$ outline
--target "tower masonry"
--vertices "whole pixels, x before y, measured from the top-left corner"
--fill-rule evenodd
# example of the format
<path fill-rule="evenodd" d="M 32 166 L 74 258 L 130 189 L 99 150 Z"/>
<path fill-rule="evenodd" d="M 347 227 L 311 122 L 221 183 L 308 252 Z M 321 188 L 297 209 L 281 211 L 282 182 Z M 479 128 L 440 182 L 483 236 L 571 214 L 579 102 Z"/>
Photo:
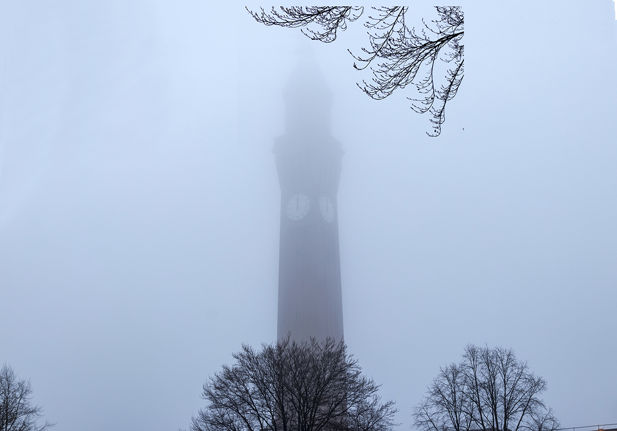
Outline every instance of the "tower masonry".
<path fill-rule="evenodd" d="M 337 199 L 342 153 L 340 144 L 331 136 L 329 127 L 331 96 L 325 82 L 315 67 L 304 65 L 294 73 L 285 93 L 286 109 L 286 129 L 284 135 L 276 140 L 274 150 L 281 192 L 278 309 L 278 339 L 289 337 L 295 341 L 305 341 L 313 337 L 320 341 L 329 338 L 343 340 L 342 299 L 339 248 Z"/>

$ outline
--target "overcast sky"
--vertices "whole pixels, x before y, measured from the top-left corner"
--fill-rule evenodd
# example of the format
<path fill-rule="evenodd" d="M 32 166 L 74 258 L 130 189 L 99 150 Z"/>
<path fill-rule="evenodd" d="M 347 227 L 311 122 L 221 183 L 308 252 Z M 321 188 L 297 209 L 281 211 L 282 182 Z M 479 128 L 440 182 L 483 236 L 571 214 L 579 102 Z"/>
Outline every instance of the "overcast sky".
<path fill-rule="evenodd" d="M 240 5 L 213 4 L 203 0 L 108 0 L 103 2 L 22 0 L 0 3 L 0 360 L 32 383 L 35 399 L 58 431 L 173 430 L 186 426 L 201 405 L 201 385 L 245 343 L 256 346 L 276 339 L 279 191 L 272 152 L 273 140 L 283 132 L 283 89 L 290 69 L 310 46 L 333 91 L 332 133 L 345 149 L 339 196 L 340 245 L 346 342 L 367 373 L 383 386 L 383 396 L 398 402 L 400 430 L 411 429 L 411 411 L 441 366 L 459 359 L 467 343 L 509 346 L 549 383 L 545 398 L 565 427 L 617 421 L 617 225 L 617 23 L 612 0 L 466 1 L 466 76 L 439 138 L 428 138 L 429 118 L 412 113 L 405 96 L 414 96 L 410 89 L 377 103 L 361 93 L 354 82 L 368 76 L 354 70 L 347 49 L 366 45 L 365 31 L 358 21 L 329 46 L 310 41 L 293 30 L 265 27 L 253 21 Z M 416 20 L 428 10 L 429 2 L 411 7 Z"/>

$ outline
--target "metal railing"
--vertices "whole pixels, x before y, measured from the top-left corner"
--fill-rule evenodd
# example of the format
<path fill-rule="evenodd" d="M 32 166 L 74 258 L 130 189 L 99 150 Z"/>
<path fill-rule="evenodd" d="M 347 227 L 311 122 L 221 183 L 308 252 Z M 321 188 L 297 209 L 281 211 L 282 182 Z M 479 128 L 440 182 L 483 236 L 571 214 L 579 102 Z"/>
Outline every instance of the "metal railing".
<path fill-rule="evenodd" d="M 591 430 L 596 430 L 598 431 L 613 428 L 617 428 L 617 423 L 609 423 L 607 424 L 602 424 L 582 426 L 570 427 L 559 428 L 554 431 L 564 431 Z"/>

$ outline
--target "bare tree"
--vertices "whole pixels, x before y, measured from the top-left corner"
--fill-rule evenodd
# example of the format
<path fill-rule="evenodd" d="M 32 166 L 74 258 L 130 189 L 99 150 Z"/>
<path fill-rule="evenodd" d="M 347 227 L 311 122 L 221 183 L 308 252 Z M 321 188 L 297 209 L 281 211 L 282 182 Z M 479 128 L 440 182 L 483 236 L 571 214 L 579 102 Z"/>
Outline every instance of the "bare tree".
<path fill-rule="evenodd" d="M 392 402 L 382 402 L 378 394 L 379 386 L 369 379 L 363 376 L 356 360 L 347 354 L 344 344 L 328 340 L 322 343 L 315 341 L 299 344 L 287 340 L 274 345 L 265 345 L 259 353 L 247 346 L 234 356 L 236 363 L 232 366 L 226 366 L 203 386 L 203 398 L 209 403 L 192 421 L 192 431 L 304 431 L 337 430 L 386 431 L 393 426 L 392 418 L 396 410 Z"/>
<path fill-rule="evenodd" d="M 426 396 L 414 411 L 414 423 L 421 431 L 473 431 L 555 431 L 559 425 L 551 410 L 545 405 L 539 395 L 546 390 L 546 383 L 544 379 L 533 374 L 526 363 L 518 360 L 511 349 L 468 346 L 460 364 L 452 364 L 442 369 L 429 388 Z"/>
<path fill-rule="evenodd" d="M 452 364 L 441 369 L 438 375 L 428 389 L 426 397 L 416 409 L 415 415 L 415 425 L 423 431 L 444 431 L 448 430 L 459 431 L 470 431 L 473 425 L 473 419 L 474 405 L 465 392 L 465 378 L 460 365 Z"/>
<path fill-rule="evenodd" d="M 0 431 L 42 431 L 47 429 L 52 425 L 48 423 L 39 426 L 38 421 L 42 415 L 42 411 L 41 407 L 33 405 L 31 400 L 32 392 L 30 383 L 25 380 L 18 380 L 15 374 L 11 368 L 5 365 L 0 370 Z"/>
<path fill-rule="evenodd" d="M 460 6 L 435 6 L 437 18 L 428 22 L 424 20 L 422 28 L 418 29 L 407 26 L 405 18 L 409 8 L 402 6 L 388 7 L 373 7 L 364 24 L 367 29 L 369 48 L 361 47 L 360 55 L 348 50 L 355 60 L 354 69 L 361 70 L 371 67 L 373 77 L 369 82 L 364 80 L 357 85 L 371 98 L 380 100 L 389 96 L 395 91 L 413 83 L 420 95 L 415 98 L 408 97 L 417 113 L 430 113 L 432 126 L 429 136 L 438 136 L 445 121 L 446 106 L 456 95 L 464 77 L 464 13 Z M 313 40 L 329 43 L 336 39 L 337 30 L 346 30 L 348 23 L 358 20 L 364 13 L 364 7 L 338 6 L 315 6 L 309 7 L 293 6 L 274 8 L 267 12 L 262 8 L 258 12 L 247 9 L 256 21 L 269 26 L 274 25 L 289 28 L 301 28 L 303 33 Z"/>

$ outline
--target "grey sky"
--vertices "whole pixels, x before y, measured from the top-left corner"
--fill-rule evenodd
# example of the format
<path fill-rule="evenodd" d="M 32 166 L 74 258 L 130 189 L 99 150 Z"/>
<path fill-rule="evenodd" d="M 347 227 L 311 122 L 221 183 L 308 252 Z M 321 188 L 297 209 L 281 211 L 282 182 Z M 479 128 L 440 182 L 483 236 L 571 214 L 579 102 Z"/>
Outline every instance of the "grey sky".
<path fill-rule="evenodd" d="M 617 300 L 617 147 L 614 142 L 617 135 L 617 27 L 612 0 L 520 2 L 465 1 L 467 74 L 439 139 L 427 138 L 428 117 L 412 113 L 403 93 L 377 103 L 358 91 L 354 81 L 368 76 L 355 71 L 346 50 L 366 43 L 360 22 L 329 45 L 316 45 L 293 31 L 257 25 L 239 5 L 213 5 L 200 0 L 3 2 L 0 6 L 0 359 L 32 382 L 35 398 L 58 430 L 174 430 L 185 425 L 200 406 L 200 385 L 245 343 L 254 345 L 275 340 L 279 193 L 272 151 L 273 139 L 283 132 L 282 86 L 298 55 L 310 46 L 334 92 L 333 133 L 345 148 L 339 200 L 345 339 L 367 373 L 383 386 L 383 395 L 398 402 L 400 429 L 410 429 L 410 412 L 441 365 L 458 360 L 466 343 L 509 346 L 550 384 L 545 398 L 565 427 L 617 421 L 617 322 L 614 317 Z M 429 3 L 415 7 L 421 15 Z"/>

